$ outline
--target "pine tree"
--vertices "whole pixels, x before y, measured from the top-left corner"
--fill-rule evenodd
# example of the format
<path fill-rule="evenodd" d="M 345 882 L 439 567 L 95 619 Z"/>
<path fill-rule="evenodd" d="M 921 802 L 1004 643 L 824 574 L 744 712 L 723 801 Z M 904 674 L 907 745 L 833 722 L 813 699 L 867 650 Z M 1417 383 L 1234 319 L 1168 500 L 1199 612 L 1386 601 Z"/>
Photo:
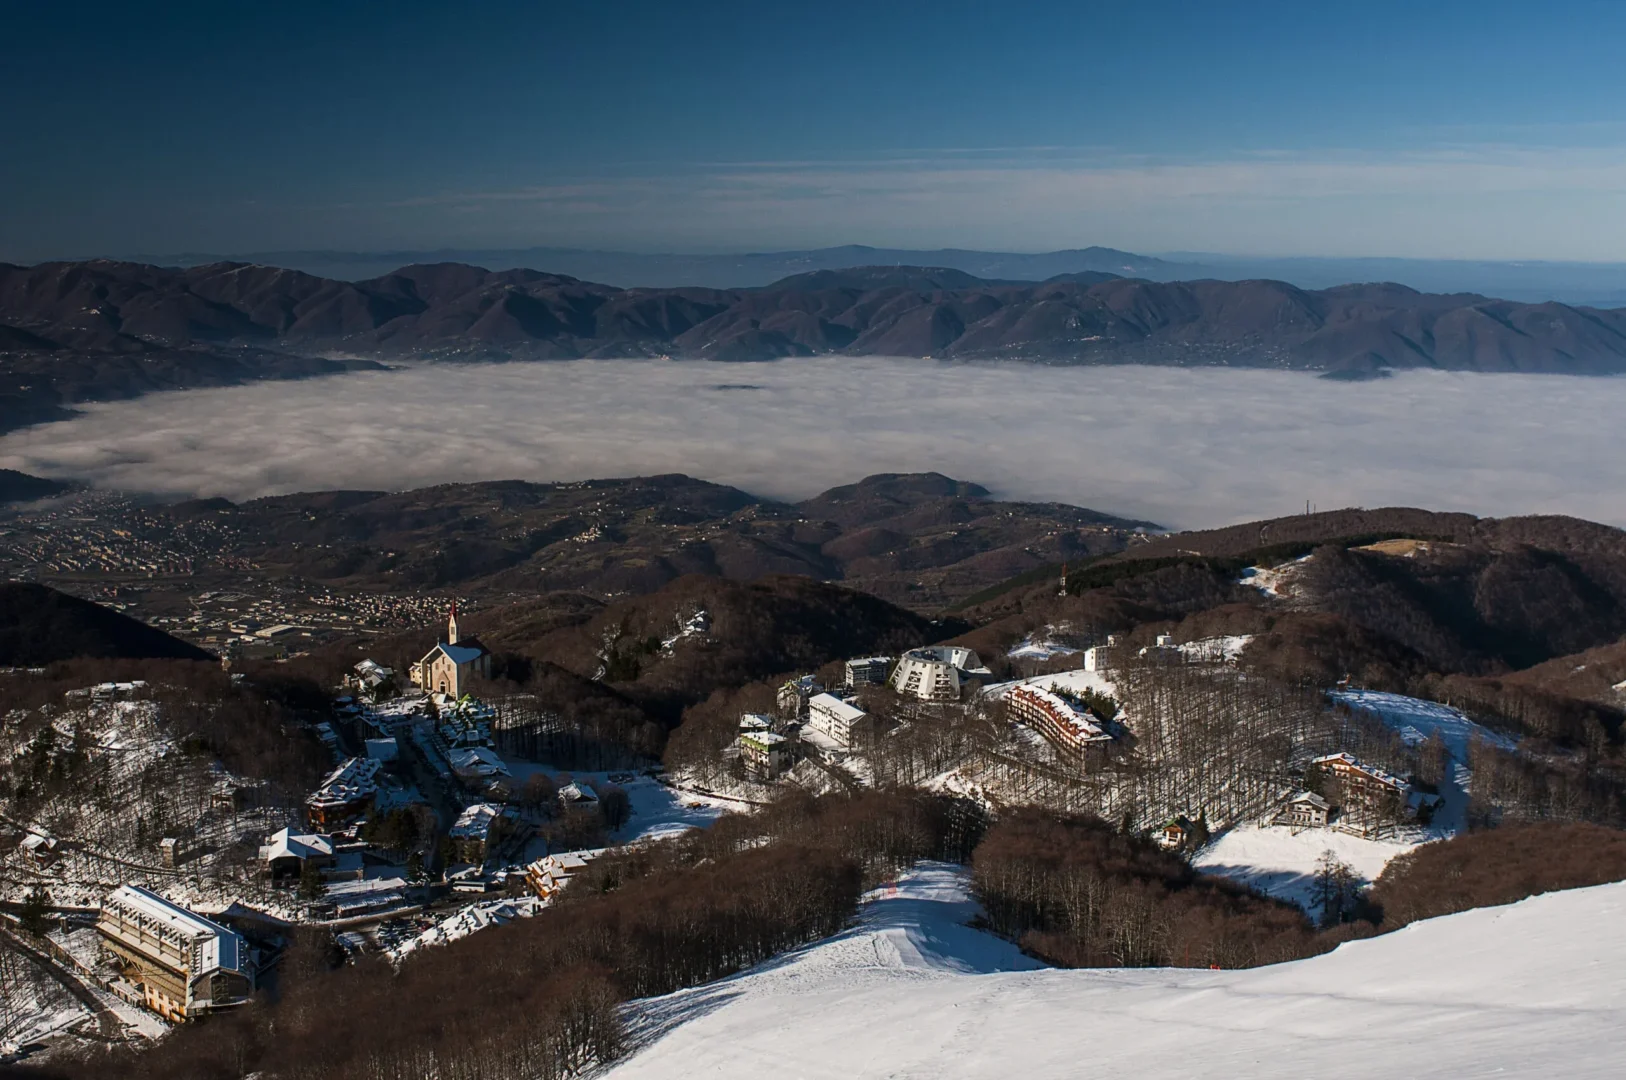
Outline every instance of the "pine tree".
<path fill-rule="evenodd" d="M 298 890 L 299 898 L 309 901 L 320 900 L 326 893 L 326 886 L 322 879 L 320 871 L 313 859 L 307 859 L 302 862 Z"/>
<path fill-rule="evenodd" d="M 49 896 L 43 886 L 36 886 L 26 894 L 19 911 L 19 921 L 22 928 L 30 934 L 43 935 L 49 928 L 50 919 Z"/>

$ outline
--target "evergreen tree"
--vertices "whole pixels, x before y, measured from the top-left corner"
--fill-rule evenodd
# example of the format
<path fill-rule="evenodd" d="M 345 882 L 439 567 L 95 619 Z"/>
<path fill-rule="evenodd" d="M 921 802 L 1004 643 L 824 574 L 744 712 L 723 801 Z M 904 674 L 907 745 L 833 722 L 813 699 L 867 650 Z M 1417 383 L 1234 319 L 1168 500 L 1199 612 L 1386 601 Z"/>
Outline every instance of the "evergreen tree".
<path fill-rule="evenodd" d="M 31 934 L 42 935 L 49 929 L 50 921 L 49 896 L 43 886 L 36 886 L 26 894 L 19 912 L 19 921 L 23 929 Z"/>
<path fill-rule="evenodd" d="M 309 901 L 320 900 L 326 893 L 326 886 L 322 879 L 320 871 L 313 860 L 307 859 L 302 862 L 298 890 L 299 898 Z"/>

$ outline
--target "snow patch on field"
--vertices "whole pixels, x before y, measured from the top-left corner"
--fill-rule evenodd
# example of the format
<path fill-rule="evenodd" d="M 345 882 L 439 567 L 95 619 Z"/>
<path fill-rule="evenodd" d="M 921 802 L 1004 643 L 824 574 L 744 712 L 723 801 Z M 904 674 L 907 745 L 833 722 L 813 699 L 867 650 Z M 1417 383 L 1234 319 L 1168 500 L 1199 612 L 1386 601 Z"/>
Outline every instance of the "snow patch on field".
<path fill-rule="evenodd" d="M 620 771 L 600 771 L 560 770 L 545 764 L 516 759 L 508 761 L 516 786 L 522 786 L 531 775 L 541 772 L 557 778 L 567 775 L 573 780 L 589 784 L 597 791 L 610 784 L 617 784 L 627 792 L 631 812 L 626 825 L 611 836 L 617 845 L 647 839 L 661 839 L 708 826 L 725 812 L 751 809 L 749 804 L 723 797 L 681 790 L 640 773 L 628 775 Z M 526 857 L 538 857 L 546 852 L 539 851 Z M 610 779 L 612 775 L 624 778 L 618 782 Z"/>
<path fill-rule="evenodd" d="M 959 924 L 968 909 L 963 876 L 943 866 L 900 878 L 896 897 L 872 894 L 854 930 L 718 983 L 636 1003 L 629 1009 L 640 1051 L 609 1072 L 620 1080 L 874 1077 L 1043 1080 L 1088 1076 L 1167 1080 L 1206 1076 L 1246 1076 L 1260 1080 L 1397 1075 L 1426 1078 L 1564 1076 L 1569 1080 L 1617 1077 L 1626 1047 L 1619 1020 L 1626 998 L 1626 883 L 1548 894 L 1516 904 L 1428 920 L 1383 937 L 1346 944 L 1324 957 L 1245 971 L 1173 969 L 1037 970 L 1013 948 Z"/>
<path fill-rule="evenodd" d="M 1392 693 L 1356 689 L 1335 691 L 1331 696 L 1335 700 L 1376 717 L 1395 730 L 1408 744 L 1416 745 L 1437 734 L 1452 757 L 1460 764 L 1467 764 L 1469 743 L 1476 737 L 1502 749 L 1511 750 L 1517 746 L 1517 739 L 1477 724 L 1460 711 L 1444 704 Z"/>
<path fill-rule="evenodd" d="M 1292 598 L 1297 592 L 1297 580 L 1305 565 L 1313 556 L 1307 555 L 1277 567 L 1249 567 L 1243 570 L 1238 583 L 1256 588 L 1268 597 L 1283 599 Z"/>
<path fill-rule="evenodd" d="M 1327 850 L 1353 870 L 1363 886 L 1376 880 L 1390 860 L 1435 837 L 1419 829 L 1395 839 L 1369 839 L 1331 829 L 1297 829 L 1263 823 L 1239 825 L 1223 833 L 1194 856 L 1191 864 L 1200 871 L 1239 882 L 1276 899 L 1297 904 L 1313 917 L 1320 914 L 1313 897 L 1317 862 Z"/>
<path fill-rule="evenodd" d="M 1253 639 L 1253 635 L 1228 635 L 1217 637 L 1201 639 L 1177 645 L 1176 647 L 1189 661 L 1210 663 L 1235 662 L 1246 647 Z"/>
<path fill-rule="evenodd" d="M 1021 686 L 1032 686 L 1044 688 L 1056 687 L 1075 692 L 1087 690 L 1111 696 L 1116 694 L 1115 685 L 1107 672 L 1091 671 L 1078 669 L 992 684 L 983 689 L 984 695 L 991 698 L 1001 698 L 1011 690 Z"/>
<path fill-rule="evenodd" d="M 1059 656 L 1074 655 L 1080 652 L 1078 648 L 1050 639 L 1051 628 L 1047 628 L 1043 631 L 1031 634 L 1008 651 L 1007 656 L 1011 659 L 1046 660 Z"/>

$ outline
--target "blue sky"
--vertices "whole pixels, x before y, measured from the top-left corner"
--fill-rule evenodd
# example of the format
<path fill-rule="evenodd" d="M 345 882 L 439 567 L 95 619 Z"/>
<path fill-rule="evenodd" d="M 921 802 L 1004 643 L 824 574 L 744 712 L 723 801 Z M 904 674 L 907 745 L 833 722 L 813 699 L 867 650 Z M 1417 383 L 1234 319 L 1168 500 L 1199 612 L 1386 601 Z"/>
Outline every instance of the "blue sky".
<path fill-rule="evenodd" d="M 564 245 L 649 250 L 741 250 L 857 243 L 1039 250 L 1096 243 L 1142 251 L 1626 260 L 1626 3 L 1279 2 L 735 3 L 338 4 L 46 5 L 0 0 L 0 259 L 115 253 Z"/>

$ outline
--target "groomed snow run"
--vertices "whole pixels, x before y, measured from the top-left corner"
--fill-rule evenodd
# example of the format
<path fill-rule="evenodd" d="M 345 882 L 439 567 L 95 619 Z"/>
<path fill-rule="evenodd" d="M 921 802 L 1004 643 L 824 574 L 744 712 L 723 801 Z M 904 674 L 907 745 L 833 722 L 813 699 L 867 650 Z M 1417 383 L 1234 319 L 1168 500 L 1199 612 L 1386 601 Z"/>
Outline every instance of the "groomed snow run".
<path fill-rule="evenodd" d="M 1467 763 L 1469 742 L 1478 737 L 1501 749 L 1515 749 L 1518 740 L 1477 724 L 1460 711 L 1448 705 L 1398 694 L 1368 690 L 1353 689 L 1333 692 L 1332 697 L 1354 709 L 1373 715 L 1394 729 L 1410 745 L 1420 744 L 1432 735 L 1438 735 L 1453 758 L 1462 763 Z"/>
<path fill-rule="evenodd" d="M 1040 971 L 1007 944 L 960 925 L 970 909 L 958 869 L 929 865 L 906 876 L 892 893 L 871 894 L 855 930 L 724 981 L 633 1004 L 629 1018 L 641 1049 L 609 1073 L 620 1080 L 676 1080 L 680 1078 L 955 1078 L 996 1080 L 1097 1077 L 1173 1080 L 1179 1078 L 1549 1077 L 1618 1078 L 1626 1053 L 1626 883 L 1540 896 L 1514 905 L 1434 919 L 1309 960 L 1246 971 L 1171 969 Z"/>

